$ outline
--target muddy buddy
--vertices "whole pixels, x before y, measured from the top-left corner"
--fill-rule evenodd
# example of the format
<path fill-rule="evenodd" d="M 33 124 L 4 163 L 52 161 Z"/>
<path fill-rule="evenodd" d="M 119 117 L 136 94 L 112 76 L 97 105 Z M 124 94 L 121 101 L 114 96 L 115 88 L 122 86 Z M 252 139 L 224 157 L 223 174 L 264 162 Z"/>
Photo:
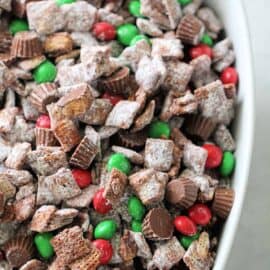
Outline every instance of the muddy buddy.
<path fill-rule="evenodd" d="M 130 270 L 134 269 L 161 270 L 178 269 L 207 270 L 213 267 L 223 225 L 233 206 L 234 194 L 230 179 L 236 163 L 234 155 L 235 143 L 230 130 L 237 98 L 238 74 L 234 67 L 235 55 L 232 43 L 225 33 L 217 14 L 201 0 L 98 0 L 0 0 L 0 256 L 0 269 L 39 270 Z"/>

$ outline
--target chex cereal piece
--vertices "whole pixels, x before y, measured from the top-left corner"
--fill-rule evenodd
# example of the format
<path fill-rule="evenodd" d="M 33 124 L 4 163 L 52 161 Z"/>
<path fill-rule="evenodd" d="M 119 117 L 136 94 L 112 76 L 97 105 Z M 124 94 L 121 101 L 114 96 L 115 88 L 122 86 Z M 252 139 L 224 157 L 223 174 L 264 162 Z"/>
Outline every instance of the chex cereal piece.
<path fill-rule="evenodd" d="M 23 170 L 17 170 L 11 169 L 1 168 L 0 173 L 0 178 L 8 180 L 9 182 L 17 187 L 27 184 L 33 181 L 33 177 L 29 171 Z"/>
<path fill-rule="evenodd" d="M 175 144 L 174 143 L 173 154 L 173 162 L 171 168 L 168 173 L 169 177 L 174 178 L 179 174 L 179 171 L 181 167 L 182 158 L 183 154 L 183 152 L 181 148 Z"/>
<path fill-rule="evenodd" d="M 56 105 L 59 106 L 61 111 L 64 116 L 70 118 L 74 118 L 83 114 L 84 114 L 91 105 L 93 98 L 90 91 L 90 86 L 85 83 L 84 84 L 80 84 L 76 85 L 73 86 L 69 93 L 64 96 L 57 101 Z"/>
<path fill-rule="evenodd" d="M 121 16 L 115 13 L 109 11 L 108 9 L 104 8 L 100 8 L 98 11 L 98 16 L 100 20 L 101 21 L 103 22 L 104 21 L 109 23 L 117 27 L 123 24 L 124 24 L 124 18 Z"/>
<path fill-rule="evenodd" d="M 135 191 L 140 199 L 143 203 L 143 204 L 148 205 L 154 204 L 160 202 L 164 199 L 165 189 L 168 179 L 168 175 L 165 173 L 160 172 L 155 170 L 151 168 L 152 169 L 143 169 L 129 176 L 129 182 L 132 187 Z"/>
<path fill-rule="evenodd" d="M 38 111 L 32 104 L 29 100 L 28 98 L 21 98 L 21 103 L 24 119 L 30 121 L 36 121 L 39 116 L 39 112 Z"/>
<path fill-rule="evenodd" d="M 193 113 L 197 111 L 198 103 L 196 99 L 193 94 L 189 91 L 187 91 L 184 96 L 174 99 L 172 104 L 171 109 L 172 115 L 180 115 L 189 114 Z"/>
<path fill-rule="evenodd" d="M 194 15 L 198 10 L 202 4 L 203 2 L 203 0 L 193 0 L 192 2 L 188 4 L 184 7 L 183 12 L 185 14 L 190 14 Z"/>
<path fill-rule="evenodd" d="M 66 21 L 63 14 L 58 6 L 55 1 L 37 1 L 39 2 L 34 1 L 27 4 L 27 16 L 29 24 L 30 29 L 34 30 L 40 34 L 48 34 L 53 33 L 60 30 L 64 28 Z"/>
<path fill-rule="evenodd" d="M 227 54 L 232 47 L 232 42 L 229 38 L 225 38 L 217 43 L 215 45 L 213 48 L 213 62 L 216 62 L 222 60 Z"/>
<path fill-rule="evenodd" d="M 31 150 L 31 144 L 30 144 L 26 142 L 24 143 L 18 143 L 14 145 L 5 162 L 6 167 L 13 169 L 22 169 L 26 161 L 27 155 Z"/>
<path fill-rule="evenodd" d="M 26 71 L 30 71 L 34 69 L 40 65 L 40 64 L 46 60 L 46 57 L 44 55 L 40 55 L 29 59 L 23 59 L 19 61 L 18 60 L 17 66 L 22 69 Z"/>
<path fill-rule="evenodd" d="M 176 237 L 173 237 L 172 239 L 160 245 L 154 252 L 152 260 L 148 263 L 148 267 L 155 267 L 160 270 L 165 269 L 170 269 L 180 261 L 183 257 L 185 253 L 185 251 Z"/>
<path fill-rule="evenodd" d="M 53 261 L 49 266 L 48 270 L 67 270 L 67 269 L 66 265 L 63 265 L 61 261 L 62 260 L 60 260 L 57 258 L 53 260 Z"/>
<path fill-rule="evenodd" d="M 173 91 L 176 96 L 180 96 L 184 93 L 193 73 L 193 68 L 192 66 L 182 62 L 178 61 L 168 61 L 167 63 L 166 61 L 167 72 L 167 76 L 163 84 L 163 87 L 168 90 Z"/>
<path fill-rule="evenodd" d="M 17 112 L 19 112 L 17 107 L 8 107 L 10 108 L 5 108 L 1 110 L 0 111 L 0 131 L 3 132 L 10 132 L 15 122 L 16 115 L 19 113 Z"/>
<path fill-rule="evenodd" d="M 123 260 L 125 262 L 129 262 L 133 260 L 136 256 L 137 252 L 137 246 L 135 241 L 130 231 L 129 230 L 125 230 L 123 235 L 121 238 L 119 246 L 119 254 Z"/>
<path fill-rule="evenodd" d="M 9 181 L 8 177 L 0 177 L 0 191 L 4 196 L 4 201 L 6 201 L 6 200 L 11 198 L 15 196 L 16 192 L 16 187 Z"/>
<path fill-rule="evenodd" d="M 235 147 L 235 142 L 230 132 L 227 128 L 227 127 L 223 125 L 219 125 L 214 133 L 214 139 L 218 146 L 220 146 L 223 151 L 234 151 L 236 146 Z"/>
<path fill-rule="evenodd" d="M 82 190 L 81 194 L 78 195 L 67 200 L 66 201 L 67 206 L 77 208 L 84 208 L 89 207 L 93 199 L 96 192 L 99 188 L 97 185 L 90 185 Z"/>
<path fill-rule="evenodd" d="M 106 126 L 110 126 L 117 127 L 123 129 L 127 129 L 131 126 L 139 108 L 139 103 L 125 100 L 126 101 L 121 101 L 117 103 L 109 114 L 105 124 Z"/>
<path fill-rule="evenodd" d="M 159 118 L 164 121 L 169 121 L 172 116 L 173 116 L 172 111 L 172 105 L 175 98 L 175 95 L 173 91 L 169 91 L 166 96 L 163 104 Z"/>
<path fill-rule="evenodd" d="M 225 96 L 224 88 L 221 81 L 217 80 L 217 81 L 211 83 L 195 90 L 195 96 L 199 101 L 199 109 L 204 117 L 209 117 L 218 123 L 228 125 L 231 121 L 234 115 L 234 101 L 227 99 L 226 94 Z"/>
<path fill-rule="evenodd" d="M 29 165 L 34 171 L 35 172 L 40 175 L 50 175 L 54 173 L 59 169 L 68 166 L 67 158 L 65 152 L 59 147 L 49 147 L 41 146 L 36 150 L 32 151 L 28 153 L 27 158 L 27 162 Z"/>
<path fill-rule="evenodd" d="M 167 39 L 159 38 L 155 38 L 151 40 L 152 44 L 152 51 L 151 55 L 154 57 L 155 56 L 160 56 L 166 60 L 171 59 L 182 59 L 184 55 L 184 54 L 182 50 L 183 47 L 180 40 L 178 39 Z"/>
<path fill-rule="evenodd" d="M 0 135 L 0 161 L 2 162 L 6 159 L 12 148 L 10 143 L 7 140 L 3 139 Z"/>
<path fill-rule="evenodd" d="M 184 256 L 183 259 L 185 263 L 189 268 L 191 270 L 207 270 L 211 269 L 214 260 L 209 251 L 210 247 L 210 242 L 208 233 L 204 232 L 202 232 L 199 239 L 194 241 L 189 247 Z"/>
<path fill-rule="evenodd" d="M 14 203 L 14 208 L 15 220 L 19 222 L 22 222 L 28 219 L 34 213 L 35 207 L 36 196 L 35 195 L 31 195 Z"/>
<path fill-rule="evenodd" d="M 33 183 L 29 183 L 25 185 L 22 185 L 22 186 L 18 188 L 18 190 L 16 194 L 16 200 L 18 201 L 31 195 L 35 193 L 36 191 L 36 185 Z"/>
<path fill-rule="evenodd" d="M 172 30 L 176 28 L 182 15 L 181 10 L 179 3 L 175 0 L 158 0 L 154 2 L 153 2 L 149 0 L 143 0 L 141 4 L 141 14 L 147 17 L 148 17 L 154 22 L 164 29 Z"/>
<path fill-rule="evenodd" d="M 87 124 L 92 125 L 103 125 L 105 122 L 108 115 L 112 109 L 113 106 L 112 105 L 110 101 L 106 99 L 95 99 L 92 103 L 90 107 L 83 115 L 79 117 L 79 120 Z"/>
<path fill-rule="evenodd" d="M 234 63 L 235 59 L 235 54 L 234 50 L 230 49 L 226 55 L 225 54 L 224 58 L 215 63 L 213 67 L 214 67 L 214 68 L 217 72 L 221 72 L 226 68 L 230 66 Z"/>
<path fill-rule="evenodd" d="M 92 252 L 89 243 L 86 239 L 83 238 L 82 230 L 77 226 L 71 228 L 70 228 L 69 228 L 62 231 L 55 236 L 51 241 L 51 243 L 53 247 L 56 254 L 58 260 L 60 260 L 63 265 L 67 265 L 77 260 L 78 259 L 83 257 Z"/>
<path fill-rule="evenodd" d="M 45 270 L 47 269 L 47 265 L 44 263 L 36 259 L 32 259 L 27 262 L 22 266 L 21 266 L 20 270 Z"/>
<path fill-rule="evenodd" d="M 65 200 L 76 196 L 82 192 L 74 179 L 70 169 L 62 168 L 61 168 L 54 174 L 45 178 L 46 184 L 47 182 L 48 187 L 51 191 L 53 193 L 54 197 L 60 200 Z"/>
<path fill-rule="evenodd" d="M 133 150 L 126 148 L 118 146 L 113 145 L 111 150 L 117 153 L 121 153 L 125 155 L 132 163 L 137 164 L 143 164 L 144 160 L 144 159 L 143 155 L 140 154 Z"/>
<path fill-rule="evenodd" d="M 145 238 L 142 233 L 138 232 L 136 232 L 130 231 L 130 233 L 134 239 L 135 242 L 138 248 L 137 249 L 137 256 L 148 260 L 152 258 L 152 254 L 149 246 Z"/>
<path fill-rule="evenodd" d="M 11 11 L 11 8 L 12 0 L 0 0 L 0 8 L 6 10 L 7 11 Z"/>
<path fill-rule="evenodd" d="M 173 160 L 173 149 L 174 145 L 173 141 L 169 140 L 155 139 L 148 139 L 146 140 L 145 153 L 145 166 L 148 168 L 152 168 L 161 171 L 168 171 L 170 168 L 172 164 Z"/>
<path fill-rule="evenodd" d="M 158 25 L 151 21 L 143 18 L 139 18 L 136 20 L 136 24 L 140 31 L 141 32 L 150 36 L 155 37 L 159 37 L 163 35 L 163 33 L 159 27 L 158 26 Z"/>
<path fill-rule="evenodd" d="M 114 168 L 113 168 L 109 175 L 109 176 L 105 184 L 105 186 L 103 196 L 112 204 L 116 204 L 119 202 L 123 195 L 127 184 L 127 177 L 125 174 L 118 170 Z"/>
<path fill-rule="evenodd" d="M 137 83 L 141 86 L 144 91 L 150 95 L 155 94 L 155 92 L 164 81 L 166 77 L 166 67 L 162 59 L 158 56 L 153 57 L 152 60 L 149 56 L 145 56 L 140 60 L 136 73 L 136 79 Z"/>
<path fill-rule="evenodd" d="M 204 171 L 205 164 L 207 157 L 207 151 L 201 147 L 199 146 L 197 146 L 191 143 L 187 143 L 184 148 L 183 157 L 183 161 L 186 167 L 191 169 L 195 172 L 199 174 L 202 174 Z"/>

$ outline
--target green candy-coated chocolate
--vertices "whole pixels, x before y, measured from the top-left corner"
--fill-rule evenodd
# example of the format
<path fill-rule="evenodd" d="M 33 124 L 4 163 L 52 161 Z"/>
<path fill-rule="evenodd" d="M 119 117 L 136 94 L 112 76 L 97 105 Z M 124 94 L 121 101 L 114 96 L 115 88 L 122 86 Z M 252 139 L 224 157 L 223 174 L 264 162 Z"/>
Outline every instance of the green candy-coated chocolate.
<path fill-rule="evenodd" d="M 169 138 L 170 136 L 171 131 L 168 123 L 161 121 L 155 121 L 150 124 L 148 132 L 149 137 L 154 138 Z"/>
<path fill-rule="evenodd" d="M 184 6 L 192 2 L 194 0 L 178 0 L 179 3 Z"/>
<path fill-rule="evenodd" d="M 65 4 L 70 4 L 76 2 L 76 0 L 56 0 L 57 5 L 60 6 L 64 5 Z"/>
<path fill-rule="evenodd" d="M 131 46 L 135 45 L 138 41 L 142 40 L 146 40 L 150 46 L 151 44 L 151 42 L 149 38 L 145 35 L 141 35 L 143 34 L 139 35 L 138 35 L 133 38 L 130 43 L 130 47 Z"/>
<path fill-rule="evenodd" d="M 53 237 L 53 234 L 49 232 L 44 232 L 46 233 L 38 233 L 34 238 L 34 242 L 39 253 L 42 258 L 46 259 L 46 260 L 51 258 L 54 254 L 54 250 L 52 245 L 51 245 L 50 241 Z"/>
<path fill-rule="evenodd" d="M 13 20 L 12 20 L 9 26 L 9 30 L 11 34 L 15 35 L 16 33 L 24 31 L 28 31 L 29 30 L 29 26 L 26 20 L 22 19 L 15 19 Z"/>
<path fill-rule="evenodd" d="M 142 232 L 142 223 L 139 221 L 133 220 L 131 224 L 131 227 L 132 231 L 137 232 Z"/>
<path fill-rule="evenodd" d="M 94 234 L 95 239 L 101 239 L 110 240 L 115 234 L 117 227 L 117 225 L 115 221 L 113 220 L 106 220 L 102 221 L 95 227 Z"/>
<path fill-rule="evenodd" d="M 130 2 L 128 8 L 129 8 L 129 12 L 132 13 L 130 14 L 136 17 L 141 17 L 140 8 L 141 10 L 141 5 L 140 1 L 136 0 L 134 0 Z"/>
<path fill-rule="evenodd" d="M 188 249 L 191 244 L 193 241 L 198 239 L 200 235 L 199 233 L 194 234 L 196 235 L 190 236 L 182 236 L 180 239 L 180 241 L 182 245 L 185 249 Z"/>
<path fill-rule="evenodd" d="M 107 166 L 108 171 L 110 171 L 114 168 L 115 168 L 124 173 L 127 175 L 130 173 L 131 169 L 131 165 L 129 161 L 124 155 L 120 153 L 116 153 L 116 154 L 111 155 L 108 161 Z"/>
<path fill-rule="evenodd" d="M 37 83 L 53 82 L 56 77 L 57 73 L 57 71 L 56 66 L 52 63 L 49 61 L 47 60 L 42 63 L 35 69 L 33 73 L 34 79 Z"/>
<path fill-rule="evenodd" d="M 204 34 L 201 39 L 201 42 L 209 46 L 210 47 L 214 46 L 213 45 L 213 41 L 211 37 L 207 34 Z"/>
<path fill-rule="evenodd" d="M 128 202 L 128 212 L 133 219 L 137 221 L 141 221 L 143 218 L 145 214 L 146 210 L 144 206 L 140 200 L 136 197 L 134 196 L 130 198 Z"/>
<path fill-rule="evenodd" d="M 230 151 L 225 151 L 223 154 L 222 162 L 219 168 L 219 169 L 221 176 L 226 177 L 231 175 L 235 167 L 235 165 L 236 161 L 234 156 L 233 153 L 229 152 Z"/>
<path fill-rule="evenodd" d="M 117 31 L 117 35 L 118 41 L 122 44 L 129 47 L 130 43 L 135 36 L 138 35 L 139 32 L 136 26 L 132 24 L 128 23 L 126 24 L 124 24 L 118 27 Z"/>

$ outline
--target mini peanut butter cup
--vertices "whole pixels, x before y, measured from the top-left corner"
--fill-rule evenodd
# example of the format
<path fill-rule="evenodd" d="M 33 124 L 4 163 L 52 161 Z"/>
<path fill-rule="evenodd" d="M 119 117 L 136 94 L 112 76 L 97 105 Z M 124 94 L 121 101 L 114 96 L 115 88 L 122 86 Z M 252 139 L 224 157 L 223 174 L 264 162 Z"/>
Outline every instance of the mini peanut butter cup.
<path fill-rule="evenodd" d="M 211 135 L 215 129 L 216 125 L 216 121 L 215 123 L 211 118 L 207 118 L 201 115 L 191 115 L 187 117 L 185 123 L 185 131 L 190 135 L 196 138 L 198 138 L 204 141 L 206 141 Z"/>
<path fill-rule="evenodd" d="M 166 200 L 170 203 L 179 207 L 189 208 L 190 207 L 194 204 L 197 198 L 198 192 L 198 188 L 194 183 L 194 182 L 188 179 L 184 178 L 182 179 L 176 179 L 169 182 L 167 186 L 166 193 Z"/>
<path fill-rule="evenodd" d="M 215 192 L 214 198 L 213 202 L 212 207 L 213 212 L 218 216 L 225 219 L 229 214 L 233 205 L 234 200 L 234 196 L 235 194 L 233 189 L 229 188 L 217 188 Z"/>
<path fill-rule="evenodd" d="M 172 237 L 173 231 L 173 221 L 171 216 L 167 210 L 163 208 L 153 208 L 153 209 L 149 211 L 145 218 L 143 222 L 143 226 L 142 230 L 145 237 L 151 240 L 164 240 L 169 239 Z"/>
<path fill-rule="evenodd" d="M 36 142 L 36 146 L 53 146 L 57 145 L 57 141 L 54 135 L 52 130 L 51 129 L 41 128 L 37 127 L 36 129 L 35 127 Z"/>
<path fill-rule="evenodd" d="M 129 83 L 129 72 L 130 74 L 129 68 L 125 67 L 124 67 L 112 74 L 111 76 L 100 81 L 101 87 L 106 91 L 107 91 L 112 94 L 117 95 L 122 95 L 126 93 L 127 89 L 126 89 Z"/>
<path fill-rule="evenodd" d="M 18 32 L 14 37 L 12 42 L 11 51 L 11 55 L 14 56 L 21 58 L 30 58 L 42 55 L 43 50 L 42 48 L 42 44 L 39 38 L 35 32 L 25 31 L 23 32 Z"/>
<path fill-rule="evenodd" d="M 125 147 L 135 149 L 139 149 L 141 148 L 145 145 L 147 137 L 147 134 L 145 130 L 142 130 L 138 132 L 132 133 L 128 131 L 126 131 L 120 130 L 117 135 L 117 139 L 120 145 L 121 145 Z"/>
<path fill-rule="evenodd" d="M 17 236 L 9 241 L 4 247 L 6 258 L 10 265 L 15 268 L 19 267 L 31 259 L 33 252 L 33 240 L 29 237 Z"/>
<path fill-rule="evenodd" d="M 184 16 L 180 22 L 176 31 L 176 36 L 181 39 L 182 42 L 185 43 L 192 45 L 196 45 L 199 44 L 199 43 L 204 31 L 204 26 L 202 22 L 197 18 L 190 14 L 188 14 Z"/>

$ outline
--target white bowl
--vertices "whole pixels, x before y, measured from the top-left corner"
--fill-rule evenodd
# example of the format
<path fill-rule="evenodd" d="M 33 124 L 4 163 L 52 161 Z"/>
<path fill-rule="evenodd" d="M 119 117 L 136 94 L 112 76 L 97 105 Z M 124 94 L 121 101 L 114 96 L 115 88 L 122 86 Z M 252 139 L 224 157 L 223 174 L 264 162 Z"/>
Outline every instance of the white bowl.
<path fill-rule="evenodd" d="M 214 270 L 225 270 L 237 229 L 240 218 L 248 181 L 253 144 L 254 120 L 254 87 L 252 67 L 251 52 L 248 27 L 242 1 L 238 0 L 207 0 L 208 5 L 213 7 L 224 23 L 226 33 L 233 43 L 236 54 L 236 66 L 239 73 L 240 80 L 238 97 L 237 116 L 234 125 L 234 134 L 237 143 L 236 158 L 237 161 L 236 168 L 233 178 L 233 187 L 235 191 L 235 199 L 233 208 L 226 222 L 219 245 L 218 251 L 215 263 Z"/>

